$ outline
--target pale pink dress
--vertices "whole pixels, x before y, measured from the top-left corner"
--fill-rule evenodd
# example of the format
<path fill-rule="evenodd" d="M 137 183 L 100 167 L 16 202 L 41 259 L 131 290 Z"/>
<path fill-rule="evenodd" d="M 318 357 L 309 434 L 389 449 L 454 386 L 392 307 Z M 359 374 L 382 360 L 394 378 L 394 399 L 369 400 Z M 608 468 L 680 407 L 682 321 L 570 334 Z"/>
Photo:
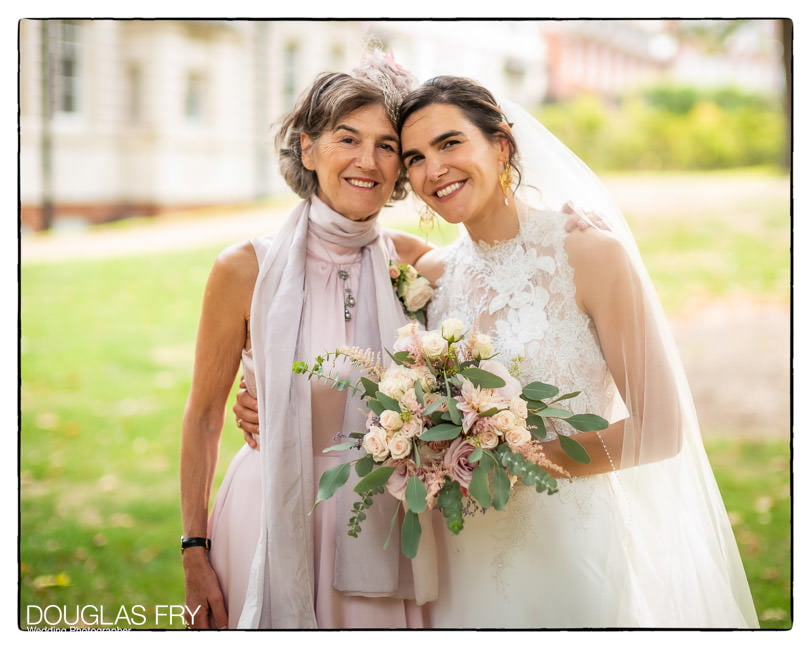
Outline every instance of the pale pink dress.
<path fill-rule="evenodd" d="M 236 628 L 247 591 L 249 572 L 259 534 L 261 499 L 259 452 L 246 445 L 235 455 L 219 490 L 209 523 L 209 533 L 212 543 L 210 558 L 225 596 L 230 628 Z M 336 528 L 336 498 L 320 503 L 314 513 L 314 560 L 316 620 L 319 628 L 421 628 L 425 626 L 424 609 L 413 601 L 386 597 L 346 596 L 332 587 Z M 311 230 L 308 234 L 304 312 L 305 346 L 301 360 L 309 361 L 319 354 L 353 342 L 355 319 L 344 319 L 344 281 L 338 277 L 338 269 L 348 270 L 353 295 L 357 296 L 361 257 L 360 249 L 347 248 L 321 240 Z M 316 485 L 323 471 L 339 463 L 339 453 L 324 454 L 321 450 L 336 443 L 334 436 L 341 431 L 346 393 L 333 390 L 321 381 L 310 382 L 312 393 L 313 474 Z M 256 395 L 251 350 L 244 350 L 242 357 L 247 389 Z M 253 242 L 260 265 L 266 251 L 267 239 L 258 239 Z M 341 512 L 340 516 L 348 521 L 350 512 Z"/>

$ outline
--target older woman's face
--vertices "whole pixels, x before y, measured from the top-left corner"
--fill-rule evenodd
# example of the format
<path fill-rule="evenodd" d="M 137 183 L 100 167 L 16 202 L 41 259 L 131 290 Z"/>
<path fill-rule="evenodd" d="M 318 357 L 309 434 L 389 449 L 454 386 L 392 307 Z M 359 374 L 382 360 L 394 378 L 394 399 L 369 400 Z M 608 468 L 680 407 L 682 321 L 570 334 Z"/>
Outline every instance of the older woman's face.
<path fill-rule="evenodd" d="M 305 167 L 315 172 L 318 179 L 318 197 L 336 212 L 352 220 L 359 221 L 377 214 L 390 197 L 400 170 L 399 139 L 382 105 L 370 105 L 358 109 L 344 116 L 333 130 L 325 131 L 316 141 L 302 133 L 302 160 Z"/>

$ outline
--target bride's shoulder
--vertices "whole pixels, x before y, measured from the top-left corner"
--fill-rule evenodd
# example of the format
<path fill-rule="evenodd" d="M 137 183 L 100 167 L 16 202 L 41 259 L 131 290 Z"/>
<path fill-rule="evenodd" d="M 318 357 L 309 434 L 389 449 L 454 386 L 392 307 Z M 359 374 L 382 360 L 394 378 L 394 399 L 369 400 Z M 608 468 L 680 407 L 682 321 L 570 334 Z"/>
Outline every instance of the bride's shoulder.
<path fill-rule="evenodd" d="M 613 234 L 595 227 L 590 227 L 584 230 L 576 229 L 566 235 L 564 246 L 571 265 L 576 271 L 601 273 L 603 274 L 610 273 L 612 269 L 624 266 L 628 259 L 626 250 L 623 245 Z"/>

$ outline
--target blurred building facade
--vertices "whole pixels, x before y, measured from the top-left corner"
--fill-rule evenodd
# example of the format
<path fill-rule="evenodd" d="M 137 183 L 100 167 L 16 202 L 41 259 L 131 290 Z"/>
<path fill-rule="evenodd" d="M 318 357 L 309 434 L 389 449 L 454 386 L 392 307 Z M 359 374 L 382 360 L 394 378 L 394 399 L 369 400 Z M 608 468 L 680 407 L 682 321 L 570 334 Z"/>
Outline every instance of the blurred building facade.
<path fill-rule="evenodd" d="M 452 29 L 459 37 L 450 50 L 438 24 L 410 25 L 396 22 L 330 21 L 96 20 L 22 20 L 19 33 L 20 185 L 21 226 L 34 229 L 59 221 L 101 222 L 133 215 L 152 215 L 179 208 L 240 203 L 289 191 L 277 173 L 271 128 L 319 71 L 332 70 L 348 71 L 359 61 L 370 38 L 392 48 L 400 62 L 412 69 L 420 80 L 447 70 L 469 75 L 532 104 L 543 98 L 543 47 L 532 26 L 504 22 L 472 23 L 469 30 Z"/>

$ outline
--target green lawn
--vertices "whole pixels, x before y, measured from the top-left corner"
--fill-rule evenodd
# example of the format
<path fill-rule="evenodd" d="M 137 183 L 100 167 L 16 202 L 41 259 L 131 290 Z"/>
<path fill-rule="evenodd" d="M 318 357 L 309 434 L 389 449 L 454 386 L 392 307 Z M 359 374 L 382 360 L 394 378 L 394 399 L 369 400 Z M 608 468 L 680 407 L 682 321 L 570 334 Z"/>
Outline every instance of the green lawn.
<path fill-rule="evenodd" d="M 21 304 L 20 561 L 20 624 L 25 627 L 28 606 L 64 605 L 71 620 L 80 606 L 104 607 L 104 619 L 115 620 L 123 606 L 127 615 L 142 612 L 146 621 L 138 627 L 180 628 L 179 620 L 169 624 L 165 607 L 184 601 L 178 546 L 180 530 L 177 473 L 181 415 L 188 387 L 196 327 L 203 285 L 214 257 L 222 245 L 208 249 L 103 260 L 23 265 L 21 276 Z M 645 227 L 642 213 L 629 212 L 646 258 L 654 259 L 651 272 L 670 311 L 681 309 L 696 294 L 716 299 L 743 293 L 757 299 L 788 300 L 788 254 L 787 181 L 783 179 L 783 192 L 766 188 L 757 201 L 748 200 L 745 214 L 716 213 L 704 219 L 659 216 L 656 227 Z M 712 439 L 708 434 L 707 448 L 732 519 L 763 627 L 785 628 L 791 625 L 789 444 L 779 438 L 754 441 Z M 228 461 L 241 443 L 241 435 L 228 417 L 217 480 L 221 479 Z M 730 185 L 751 186 L 750 177 L 734 177 Z"/>

